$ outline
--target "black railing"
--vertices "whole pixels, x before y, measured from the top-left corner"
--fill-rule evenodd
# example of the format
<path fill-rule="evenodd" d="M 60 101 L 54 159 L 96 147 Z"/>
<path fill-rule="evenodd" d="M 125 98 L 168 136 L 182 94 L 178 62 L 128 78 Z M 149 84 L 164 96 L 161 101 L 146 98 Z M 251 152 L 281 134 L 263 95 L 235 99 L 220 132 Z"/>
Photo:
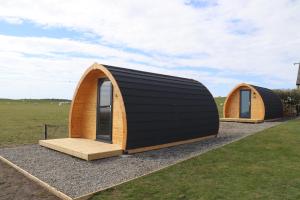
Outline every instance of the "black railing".
<path fill-rule="evenodd" d="M 44 139 L 47 140 L 48 138 L 48 134 L 47 130 L 48 126 L 47 124 L 44 124 Z"/>
<path fill-rule="evenodd" d="M 60 138 L 67 137 L 68 133 L 68 126 L 66 125 L 58 125 L 48 124 L 44 124 L 43 129 L 44 127 L 44 133 L 43 131 L 44 137 L 45 141 L 46 140 L 50 138 L 52 139 L 56 138 Z"/>

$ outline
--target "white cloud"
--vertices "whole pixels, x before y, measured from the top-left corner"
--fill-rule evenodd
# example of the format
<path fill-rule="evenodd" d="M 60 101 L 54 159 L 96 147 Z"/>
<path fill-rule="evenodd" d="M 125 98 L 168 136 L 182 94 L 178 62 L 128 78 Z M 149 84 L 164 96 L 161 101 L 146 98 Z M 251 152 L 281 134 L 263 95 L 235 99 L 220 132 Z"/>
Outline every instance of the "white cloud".
<path fill-rule="evenodd" d="M 3 20 L 4 20 L 11 24 L 20 24 L 24 21 L 20 18 L 16 17 L 5 17 L 4 15 Z"/>
<path fill-rule="evenodd" d="M 217 84 L 227 84 L 229 88 L 238 81 L 246 80 L 251 76 L 265 77 L 267 87 L 281 87 L 280 83 L 285 87 L 293 87 L 297 70 L 291 64 L 299 59 L 300 45 L 300 1 L 278 0 L 273 1 L 261 0 L 242 1 L 238 0 L 219 0 L 216 6 L 210 6 L 203 8 L 196 8 L 184 4 L 184 0 L 147 0 L 143 1 L 135 0 L 108 0 L 99 1 L 67 0 L 63 1 L 53 0 L 31 1 L 12 0 L 8 1 L 0 0 L 0 18 L 12 23 L 20 23 L 24 20 L 29 20 L 40 25 L 50 27 L 64 27 L 101 37 L 101 43 L 132 48 L 147 52 L 147 55 L 131 52 L 102 45 L 67 39 L 53 39 L 49 38 L 0 36 L 0 70 L 10 73 L 23 67 L 27 69 L 27 75 L 44 77 L 48 73 L 56 71 L 66 73 L 61 78 L 76 81 L 83 69 L 95 61 L 139 69 L 176 75 L 192 77 L 204 82 L 217 94 L 223 95 L 227 92 L 216 90 Z M 203 67 L 221 71 L 217 74 L 201 71 Z M 94 57 L 65 56 L 70 53 L 89 55 Z M 185 70 L 178 70 L 178 67 L 186 67 L 190 67 Z M 32 57 L 24 56 L 24 53 L 33 55 Z M 259 83 L 259 80 L 251 80 Z"/>
<path fill-rule="evenodd" d="M 239 81 L 230 78 L 220 77 L 211 77 L 211 73 L 201 72 L 196 73 L 192 70 L 186 70 L 170 68 L 162 68 L 159 66 L 168 65 L 173 63 L 155 62 L 154 59 L 151 66 L 144 64 L 135 64 L 131 63 L 130 59 L 134 58 L 140 61 L 147 62 L 153 61 L 145 56 L 138 55 L 133 53 L 124 52 L 100 45 L 97 45 L 66 39 L 40 38 L 36 37 L 20 37 L 0 35 L 0 66 L 0 76 L 1 94 L 7 93 L 7 84 L 14 85 L 19 84 L 15 88 L 21 90 L 21 93 L 14 93 L 11 97 L 20 97 L 17 95 L 27 95 L 26 97 L 36 98 L 42 95 L 43 98 L 60 95 L 58 97 L 70 98 L 77 82 L 85 69 L 93 63 L 96 62 L 107 64 L 107 63 L 118 66 L 172 75 L 192 78 L 206 82 L 213 82 L 216 84 L 232 82 L 236 83 Z M 64 55 L 69 52 L 78 53 L 93 56 L 92 58 L 85 58 L 74 56 Z M 53 90 L 53 86 L 60 86 L 61 90 L 67 91 L 64 94 L 58 90 Z M 47 85 L 43 90 L 41 86 Z M 48 92 L 44 92 L 45 88 Z M 100 58 L 105 56 L 105 59 Z M 34 85 L 37 87 L 32 87 Z M 43 92 L 38 92 L 40 90 Z"/>

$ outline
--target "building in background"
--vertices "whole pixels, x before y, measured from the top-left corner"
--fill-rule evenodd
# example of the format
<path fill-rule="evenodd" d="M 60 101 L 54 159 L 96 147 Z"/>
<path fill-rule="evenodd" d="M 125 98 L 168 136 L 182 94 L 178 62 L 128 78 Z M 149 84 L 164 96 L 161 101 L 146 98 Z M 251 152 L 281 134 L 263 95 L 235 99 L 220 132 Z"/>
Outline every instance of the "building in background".
<path fill-rule="evenodd" d="M 224 118 L 220 119 L 223 121 L 246 122 L 255 123 L 262 122 L 265 120 L 271 120 L 278 119 L 283 117 L 283 106 L 281 100 L 278 95 L 269 89 L 244 83 L 243 83 L 236 86 L 230 93 L 227 97 L 224 106 L 223 110 Z"/>
<path fill-rule="evenodd" d="M 297 89 L 300 89 L 300 63 L 299 65 L 298 74 L 296 83 L 297 87 Z"/>

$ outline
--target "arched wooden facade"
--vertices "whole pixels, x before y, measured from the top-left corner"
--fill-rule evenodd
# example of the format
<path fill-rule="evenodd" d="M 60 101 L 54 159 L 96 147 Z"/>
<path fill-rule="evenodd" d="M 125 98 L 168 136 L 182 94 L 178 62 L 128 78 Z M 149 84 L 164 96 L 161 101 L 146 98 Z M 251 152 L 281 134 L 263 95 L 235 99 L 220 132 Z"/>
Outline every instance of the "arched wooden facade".
<path fill-rule="evenodd" d="M 112 132 L 112 143 L 120 145 L 124 150 L 126 145 L 127 130 L 127 126 L 125 107 L 123 99 L 121 94 L 120 89 L 115 79 L 111 73 L 107 68 L 102 65 L 95 64 L 88 68 L 79 82 L 77 87 L 73 98 L 69 115 L 69 137 L 74 138 L 83 138 L 96 140 L 97 100 L 98 91 L 97 90 L 98 84 L 98 80 L 102 78 L 106 78 L 110 80 L 113 86 L 113 103 Z"/>
<path fill-rule="evenodd" d="M 259 122 L 259 121 L 275 119 L 283 117 L 283 108 L 282 103 L 280 99 L 272 90 L 265 88 L 244 83 L 238 85 L 230 92 L 225 101 L 223 109 L 224 121 L 237 121 L 242 120 L 251 122 L 251 120 L 254 122 Z M 247 100 L 243 100 L 244 97 Z"/>
<path fill-rule="evenodd" d="M 78 85 L 73 98 L 69 118 L 69 137 L 74 138 L 84 138 L 96 140 L 97 136 L 97 105 L 99 101 L 98 89 L 99 79 L 110 80 L 112 87 L 112 117 L 111 122 L 112 130 L 110 143 L 117 144 L 124 150 L 130 152 L 135 152 L 165 147 L 183 143 L 192 142 L 208 136 L 217 135 L 219 127 L 219 118 L 215 102 L 211 94 L 206 87 L 199 82 L 194 80 L 140 71 L 98 64 L 94 64 L 85 72 Z"/>

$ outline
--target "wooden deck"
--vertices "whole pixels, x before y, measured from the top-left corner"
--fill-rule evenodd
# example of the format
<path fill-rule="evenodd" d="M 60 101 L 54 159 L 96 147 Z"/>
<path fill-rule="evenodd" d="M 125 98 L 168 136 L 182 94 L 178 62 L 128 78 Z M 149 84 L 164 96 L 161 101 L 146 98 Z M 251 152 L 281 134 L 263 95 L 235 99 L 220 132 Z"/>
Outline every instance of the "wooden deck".
<path fill-rule="evenodd" d="M 40 145 L 69 155 L 80 158 L 86 160 L 93 160 L 98 159 L 115 156 L 122 155 L 123 151 L 119 145 L 106 143 L 98 141 L 90 140 L 91 139 L 73 138 L 64 138 L 60 139 L 40 140 L 39 143 Z"/>
<path fill-rule="evenodd" d="M 237 118 L 220 118 L 220 121 L 223 122 L 233 122 L 248 123 L 261 123 L 265 121 L 263 120 L 257 119 L 253 119 Z"/>

